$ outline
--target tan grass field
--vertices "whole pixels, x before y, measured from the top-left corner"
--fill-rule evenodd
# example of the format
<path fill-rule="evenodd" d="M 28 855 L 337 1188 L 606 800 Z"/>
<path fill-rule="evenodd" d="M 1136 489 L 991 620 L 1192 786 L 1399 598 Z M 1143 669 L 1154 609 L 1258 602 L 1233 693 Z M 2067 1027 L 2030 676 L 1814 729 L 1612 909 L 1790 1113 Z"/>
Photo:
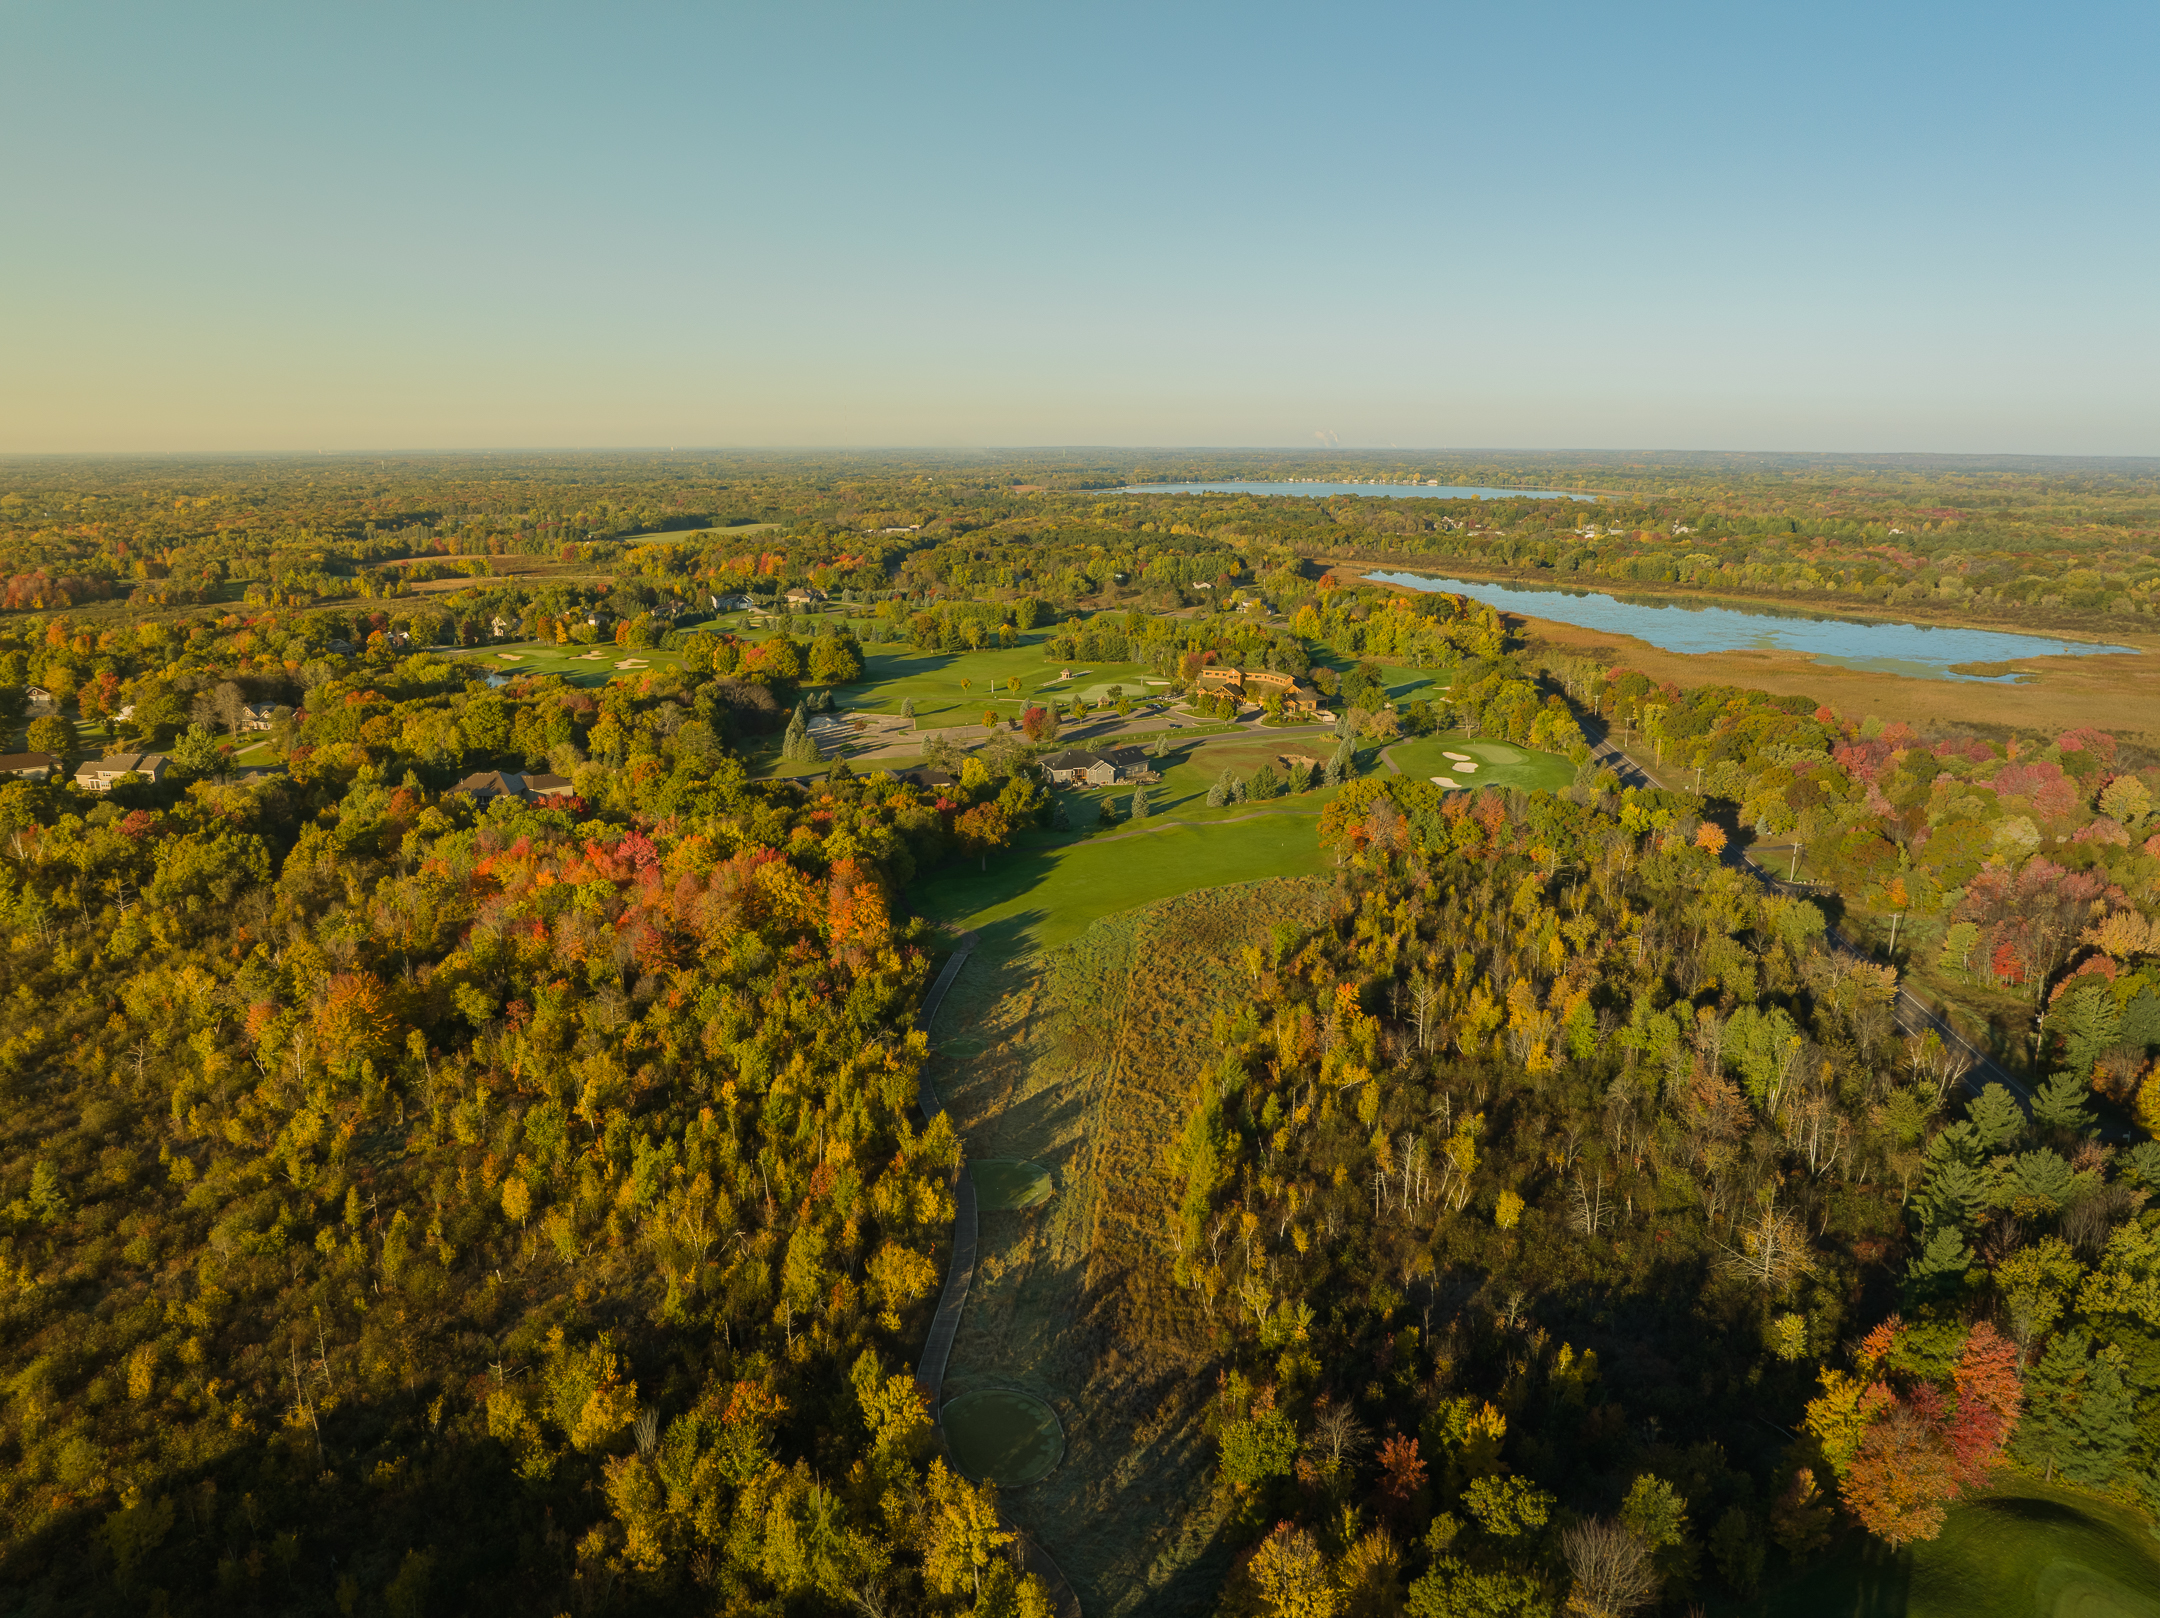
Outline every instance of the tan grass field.
<path fill-rule="evenodd" d="M 1066 1431 L 1066 1458 L 1043 1482 L 1004 1493 L 1004 1507 L 1057 1558 L 1091 1616 L 1171 1612 L 1208 1600 L 1221 1580 L 1221 1557 L 1211 1553 L 1213 1445 L 1198 1420 L 1214 1385 L 1212 1327 L 1196 1298 L 1174 1286 L 1165 1237 L 1180 1188 L 1164 1150 L 1181 1135 L 1191 1083 L 1214 1067 L 1213 1018 L 1250 996 L 1238 955 L 1280 921 L 1309 916 L 1328 879 L 1308 876 L 1202 890 L 1102 919 L 1048 954 L 976 952 L 941 1008 L 934 1078 L 973 1157 L 1025 1157 L 1050 1169 L 1057 1189 L 1041 1208 L 983 1214 L 977 1271 L 945 1386 L 947 1398 L 980 1387 L 1019 1387 L 1051 1403 Z"/>

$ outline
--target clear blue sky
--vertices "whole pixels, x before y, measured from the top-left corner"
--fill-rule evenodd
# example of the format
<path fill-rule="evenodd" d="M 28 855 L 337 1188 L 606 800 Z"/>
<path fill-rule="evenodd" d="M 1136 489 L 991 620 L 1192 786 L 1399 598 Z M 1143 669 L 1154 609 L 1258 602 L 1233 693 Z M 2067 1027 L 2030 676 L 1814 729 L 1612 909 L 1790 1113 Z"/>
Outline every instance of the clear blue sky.
<path fill-rule="evenodd" d="M 2160 140 L 2151 97 L 2160 8 L 2143 6 L 1110 5 L 15 5 L 0 38 L 0 450 L 717 445 L 1289 444 L 1851 449 L 2160 454 Z"/>

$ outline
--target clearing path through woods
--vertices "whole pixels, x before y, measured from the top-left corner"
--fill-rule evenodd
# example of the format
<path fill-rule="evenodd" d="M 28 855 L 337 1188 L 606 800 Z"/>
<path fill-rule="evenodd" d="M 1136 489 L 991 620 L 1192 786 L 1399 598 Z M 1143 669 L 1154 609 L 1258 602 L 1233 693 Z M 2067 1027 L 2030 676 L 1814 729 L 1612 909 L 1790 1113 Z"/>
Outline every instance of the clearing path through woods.
<path fill-rule="evenodd" d="M 1053 1195 L 1031 1208 L 981 1210 L 975 1274 L 943 1384 L 947 1401 L 973 1390 L 1013 1389 L 1047 1401 L 1064 1427 L 1064 1459 L 1039 1483 L 1001 1490 L 1002 1510 L 1055 1556 L 1090 1618 L 1170 1613 L 1213 1598 L 1229 1560 L 1213 1543 L 1215 1446 L 1200 1422 L 1215 1385 L 1215 1329 L 1198 1296 L 1175 1285 L 1167 1239 L 1181 1188 L 1174 1160 L 1194 1082 L 1215 1069 L 1214 1018 L 1249 1004 L 1272 930 L 1285 923 L 1304 930 L 1332 889 L 1325 875 L 1208 888 L 1098 920 L 1074 939 L 1043 952 L 1028 932 L 984 938 L 950 988 L 938 1016 L 930 1074 L 971 1159 L 1025 1159 L 1052 1174 Z"/>

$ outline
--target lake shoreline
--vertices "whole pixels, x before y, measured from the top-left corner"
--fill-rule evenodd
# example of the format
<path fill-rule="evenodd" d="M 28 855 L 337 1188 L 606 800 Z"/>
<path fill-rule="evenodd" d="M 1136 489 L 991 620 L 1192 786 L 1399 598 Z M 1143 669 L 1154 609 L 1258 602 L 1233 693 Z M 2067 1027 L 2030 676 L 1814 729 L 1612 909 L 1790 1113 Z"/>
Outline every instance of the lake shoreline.
<path fill-rule="evenodd" d="M 1552 583 L 1449 564 L 1444 573 L 1469 583 L 1561 596 L 1607 595 L 1627 606 L 1720 608 L 1757 616 L 1813 622 L 1846 622 L 1870 626 L 1908 624 L 1915 627 L 1965 629 L 2059 641 L 2126 645 L 2139 654 L 2160 654 L 2160 624 L 2141 619 L 2103 633 L 2085 625 L 2073 630 L 2034 627 L 2006 616 L 1989 617 L 1943 611 L 1932 603 L 1889 606 L 1869 601 L 1834 608 L 1797 605 L 1788 597 L 1711 592 L 1679 586 L 1639 585 L 1622 591 L 1609 582 L 1579 585 Z M 1380 559 L 1309 557 L 1313 565 L 1386 588 L 1422 593 L 1369 575 L 1391 571 L 1443 576 L 1430 559 L 1398 556 Z M 1504 608 L 1512 616 L 1527 616 Z"/>

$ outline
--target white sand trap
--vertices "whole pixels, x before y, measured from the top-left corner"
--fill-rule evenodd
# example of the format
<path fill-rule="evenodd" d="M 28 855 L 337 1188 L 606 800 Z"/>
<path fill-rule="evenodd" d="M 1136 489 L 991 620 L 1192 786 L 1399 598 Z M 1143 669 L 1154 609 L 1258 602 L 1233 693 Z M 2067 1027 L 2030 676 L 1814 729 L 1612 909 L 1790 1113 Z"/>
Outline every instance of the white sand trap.
<path fill-rule="evenodd" d="M 524 654 L 503 652 L 496 654 L 499 659 L 508 662 L 518 662 L 524 660 Z"/>
<path fill-rule="evenodd" d="M 1471 773 L 1477 770 L 1478 764 L 1466 761 L 1455 763 L 1452 767 L 1456 773 Z"/>
<path fill-rule="evenodd" d="M 1451 761 L 1462 762 L 1469 762 L 1469 755 L 1450 751 L 1444 751 L 1443 756 Z"/>
<path fill-rule="evenodd" d="M 595 651 L 586 653 L 576 660 L 586 661 L 603 660 L 605 654 Z"/>
<path fill-rule="evenodd" d="M 1437 775 L 1429 778 L 1432 783 L 1444 789 L 1451 789 L 1459 785 L 1449 776 L 1441 776 Z"/>
<path fill-rule="evenodd" d="M 626 659 L 616 663 L 617 669 L 641 669 L 649 666 L 646 660 Z"/>

